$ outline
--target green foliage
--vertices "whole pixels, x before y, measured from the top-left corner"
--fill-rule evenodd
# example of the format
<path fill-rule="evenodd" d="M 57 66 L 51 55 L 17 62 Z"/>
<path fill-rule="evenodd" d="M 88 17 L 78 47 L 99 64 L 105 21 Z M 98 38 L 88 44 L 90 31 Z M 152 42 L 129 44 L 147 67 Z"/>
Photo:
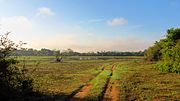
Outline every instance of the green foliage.
<path fill-rule="evenodd" d="M 58 51 L 54 51 L 55 56 L 56 58 L 56 62 L 61 62 L 62 61 L 62 57 L 60 57 L 61 53 L 60 54 L 60 50 L 56 50 Z"/>
<path fill-rule="evenodd" d="M 163 57 L 162 61 L 158 62 L 155 68 L 161 70 L 161 71 L 172 72 L 180 73 L 180 40 L 178 40 L 177 44 L 173 47 L 169 49 L 170 48 L 166 48 L 162 50 L 163 52 Z"/>
<path fill-rule="evenodd" d="M 172 29 L 168 29 L 167 32 L 166 38 L 161 40 L 160 41 L 155 43 L 152 47 L 148 48 L 148 50 L 146 50 L 145 55 L 147 58 L 147 60 L 158 60 L 160 61 L 156 64 L 155 68 L 162 71 L 169 72 L 173 72 L 180 73 L 180 28 L 176 28 L 178 29 L 170 28 Z"/>
<path fill-rule="evenodd" d="M 145 53 L 144 56 L 145 54 L 145 59 L 149 61 L 156 61 L 160 59 L 161 58 L 161 54 L 160 49 L 161 51 L 161 47 L 159 43 L 160 42 L 157 42 L 153 45 L 155 46 L 149 47 L 146 51 L 145 49 Z"/>
<path fill-rule="evenodd" d="M 168 29 L 167 33 L 168 33 L 166 37 L 167 37 L 168 40 L 173 42 L 176 43 L 178 39 L 179 41 L 180 37 L 180 28 L 175 28 L 177 29 L 172 28 L 170 29 Z"/>
<path fill-rule="evenodd" d="M 25 95 L 26 95 L 32 91 L 32 79 L 27 75 L 27 71 L 24 66 L 22 69 L 21 69 L 16 66 L 16 64 L 19 62 L 10 56 L 11 52 L 19 47 L 23 44 L 22 41 L 20 45 L 17 45 L 7 38 L 9 33 L 6 34 L 1 36 L 0 41 L 0 100 L 5 101 L 11 101 L 16 99 L 17 100 L 23 100 Z"/>

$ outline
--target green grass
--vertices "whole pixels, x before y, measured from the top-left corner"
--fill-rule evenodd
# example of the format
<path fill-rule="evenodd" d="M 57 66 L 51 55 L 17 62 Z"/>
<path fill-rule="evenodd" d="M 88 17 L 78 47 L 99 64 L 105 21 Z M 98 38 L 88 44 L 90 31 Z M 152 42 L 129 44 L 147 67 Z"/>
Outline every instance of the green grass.
<path fill-rule="evenodd" d="M 115 70 L 113 72 L 112 79 L 116 80 L 120 80 L 121 79 L 121 75 L 120 77 L 121 73 L 129 71 L 129 68 L 125 66 L 122 66 L 123 62 L 122 63 L 118 63 L 116 66 Z"/>
<path fill-rule="evenodd" d="M 32 76 L 35 77 L 35 89 L 45 92 L 51 92 L 55 93 L 62 92 L 68 94 L 69 94 L 74 90 L 78 88 L 80 87 L 78 86 L 84 85 L 88 80 L 86 79 L 90 79 L 94 77 L 98 72 L 96 69 L 97 68 L 101 65 L 100 64 L 88 63 L 75 63 L 68 62 L 64 63 L 41 63 L 36 69 Z"/>
<path fill-rule="evenodd" d="M 97 58 L 104 59 L 141 59 L 144 57 L 142 56 L 62 56 L 63 59 L 81 59 L 79 58 L 86 59 L 92 59 L 90 58 L 95 59 L 99 59 Z M 22 60 L 27 60 L 32 61 L 30 60 L 41 61 L 50 60 L 55 59 L 55 56 L 18 56 L 17 59 L 21 61 Z"/>
<path fill-rule="evenodd" d="M 20 56 L 16 58 L 21 61 L 24 60 L 33 61 L 31 60 L 38 61 L 43 61 L 44 60 L 45 61 L 50 60 L 55 58 L 55 56 Z"/>
<path fill-rule="evenodd" d="M 69 96 L 78 89 L 82 86 L 86 84 L 92 79 L 98 75 L 108 63 L 110 63 L 113 61 L 95 60 L 84 60 L 78 61 L 80 60 L 75 60 L 65 61 L 61 63 L 56 63 L 49 61 L 50 60 L 48 59 L 52 57 L 30 57 L 31 59 L 28 57 L 25 57 L 25 64 L 31 75 L 34 79 L 34 91 L 44 93 L 42 94 L 59 95 L 66 95 L 68 96 L 64 97 L 58 99 L 63 100 Z M 17 65 L 21 66 L 23 65 L 23 61 L 22 61 Z M 41 60 L 42 58 L 46 60 Z M 39 63 L 38 64 L 38 65 L 35 64 Z"/>
<path fill-rule="evenodd" d="M 129 63 L 121 65 L 123 67 L 128 69 L 122 69 L 122 71 L 120 74 L 120 83 L 119 83 L 121 87 L 121 100 L 142 100 L 140 101 L 147 100 L 149 101 L 154 100 L 176 100 L 180 99 L 180 75 L 175 73 L 164 73 L 153 69 L 153 64 L 144 63 L 140 62 L 136 63 L 133 62 Z"/>
<path fill-rule="evenodd" d="M 128 57 L 122 57 L 123 59 L 96 60 L 66 60 L 61 63 L 55 63 L 50 61 L 54 59 L 54 57 L 47 57 L 41 56 L 39 57 L 21 57 L 17 58 L 22 61 L 17 65 L 22 66 L 23 64 L 23 60 L 25 60 L 25 64 L 31 75 L 34 79 L 34 91 L 37 91 L 46 95 L 62 95 L 57 100 L 63 100 L 75 92 L 84 85 L 88 84 L 88 83 L 92 84 L 92 89 L 86 94 L 85 100 L 98 100 L 101 96 L 107 81 L 110 77 L 112 65 L 115 63 L 116 67 L 112 74 L 111 79 L 116 80 L 116 85 L 120 87 L 120 95 L 121 101 L 126 100 L 141 100 L 141 101 L 145 100 L 149 101 L 154 100 L 176 100 L 180 99 L 180 74 L 172 73 L 165 73 L 154 69 L 152 63 L 147 63 L 140 59 L 135 58 L 130 60 Z M 46 97 L 43 98 L 46 99 Z"/>
<path fill-rule="evenodd" d="M 92 86 L 91 90 L 90 90 L 86 96 L 87 98 L 84 100 L 90 100 L 97 101 L 102 97 L 103 91 L 108 79 L 109 79 L 111 74 L 111 70 L 103 70 L 97 77 L 90 82 L 90 83 Z"/>

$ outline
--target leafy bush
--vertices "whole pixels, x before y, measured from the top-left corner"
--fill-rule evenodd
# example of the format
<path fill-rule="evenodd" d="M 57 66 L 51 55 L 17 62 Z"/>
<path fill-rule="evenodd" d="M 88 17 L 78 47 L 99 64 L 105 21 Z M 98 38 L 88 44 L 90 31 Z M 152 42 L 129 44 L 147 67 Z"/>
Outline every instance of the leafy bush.
<path fill-rule="evenodd" d="M 149 59 L 154 60 L 159 60 L 156 65 L 155 68 L 162 71 L 169 72 L 173 72 L 180 73 L 180 28 L 174 29 L 172 28 L 167 31 L 166 39 L 162 39 L 158 42 L 157 42 L 151 47 L 146 50 L 145 55 L 148 59 L 147 60 Z M 157 56 L 157 55 L 161 56 L 157 59 L 155 56 Z M 156 51 L 151 51 L 154 50 Z"/>
<path fill-rule="evenodd" d="M 180 39 L 175 46 L 169 49 L 163 50 L 164 51 L 163 53 L 163 57 L 162 61 L 158 62 L 156 66 L 156 68 L 162 71 L 171 72 L 173 72 L 180 73 Z"/>
<path fill-rule="evenodd" d="M 24 100 L 24 97 L 32 91 L 32 80 L 27 73 L 27 71 L 25 68 L 25 66 L 22 68 L 17 67 L 16 64 L 19 62 L 16 60 L 12 57 L 10 57 L 11 52 L 14 50 L 15 50 L 20 47 L 20 46 L 25 43 L 20 42 L 20 44 L 16 45 L 18 44 L 12 43 L 14 42 L 8 39 L 8 35 L 9 33 L 6 34 L 1 36 L 0 41 L 0 99 L 1 101 L 5 101 Z"/>

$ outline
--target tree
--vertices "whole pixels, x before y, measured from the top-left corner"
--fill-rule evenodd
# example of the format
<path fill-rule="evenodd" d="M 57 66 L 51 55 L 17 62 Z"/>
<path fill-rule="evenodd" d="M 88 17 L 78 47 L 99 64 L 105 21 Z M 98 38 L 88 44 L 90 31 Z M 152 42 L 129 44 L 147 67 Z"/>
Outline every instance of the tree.
<path fill-rule="evenodd" d="M 58 50 L 54 51 L 54 53 L 56 58 L 56 62 L 62 62 L 62 57 L 60 57 L 61 53 L 60 54 L 60 50 Z"/>
<path fill-rule="evenodd" d="M 158 60 L 158 61 L 155 68 L 161 70 L 161 71 L 172 72 L 180 73 L 180 28 L 175 28 L 177 29 L 172 28 L 170 29 L 168 29 L 167 32 L 166 38 L 162 39 L 158 42 L 157 42 L 152 46 L 147 49 L 145 53 L 145 57 L 147 57 L 147 59 L 154 60 Z"/>
<path fill-rule="evenodd" d="M 32 91 L 32 80 L 27 74 L 27 70 L 24 68 L 26 67 L 20 68 L 16 65 L 19 62 L 12 57 L 10 57 L 10 55 L 12 51 L 17 49 L 21 47 L 24 43 L 20 42 L 19 44 L 16 44 L 8 38 L 9 32 L 4 35 L 1 35 L 0 38 L 0 100 L 3 101 L 10 101 L 23 99 L 25 95 L 26 95 Z"/>
<path fill-rule="evenodd" d="M 157 61 L 161 59 L 161 56 L 162 54 L 160 50 L 162 49 L 162 44 L 163 40 L 162 40 L 158 42 L 156 41 L 154 45 L 150 47 L 146 50 L 145 51 L 144 55 L 146 60 L 151 61 Z"/>
<path fill-rule="evenodd" d="M 172 42 L 177 43 L 178 39 L 180 39 L 180 28 L 175 28 L 177 29 L 172 28 L 167 30 L 167 36 L 166 34 L 167 40 Z"/>
<path fill-rule="evenodd" d="M 164 42 L 162 50 L 161 49 L 162 55 L 162 60 L 157 63 L 157 69 L 159 69 L 163 71 L 169 72 L 173 72 L 180 73 L 180 57 L 179 59 L 180 55 L 180 28 L 175 28 L 177 29 L 172 28 L 170 29 L 168 29 L 167 32 L 166 38 Z"/>

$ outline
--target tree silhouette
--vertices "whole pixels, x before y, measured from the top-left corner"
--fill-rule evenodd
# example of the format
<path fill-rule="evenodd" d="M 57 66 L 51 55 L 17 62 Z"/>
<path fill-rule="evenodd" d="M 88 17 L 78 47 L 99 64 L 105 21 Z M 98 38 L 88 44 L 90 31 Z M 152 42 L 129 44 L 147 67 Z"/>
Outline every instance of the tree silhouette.
<path fill-rule="evenodd" d="M 18 61 L 14 58 L 10 56 L 12 51 L 16 50 L 21 47 L 24 43 L 20 41 L 20 43 L 18 44 L 16 44 L 8 38 L 8 36 L 10 32 L 8 32 L 5 34 L 0 36 L 0 101 L 9 101 L 20 100 L 24 99 L 25 95 L 26 95 L 32 91 L 32 80 L 27 74 L 27 70 L 24 68 L 26 67 L 20 68 L 17 66 Z"/>

